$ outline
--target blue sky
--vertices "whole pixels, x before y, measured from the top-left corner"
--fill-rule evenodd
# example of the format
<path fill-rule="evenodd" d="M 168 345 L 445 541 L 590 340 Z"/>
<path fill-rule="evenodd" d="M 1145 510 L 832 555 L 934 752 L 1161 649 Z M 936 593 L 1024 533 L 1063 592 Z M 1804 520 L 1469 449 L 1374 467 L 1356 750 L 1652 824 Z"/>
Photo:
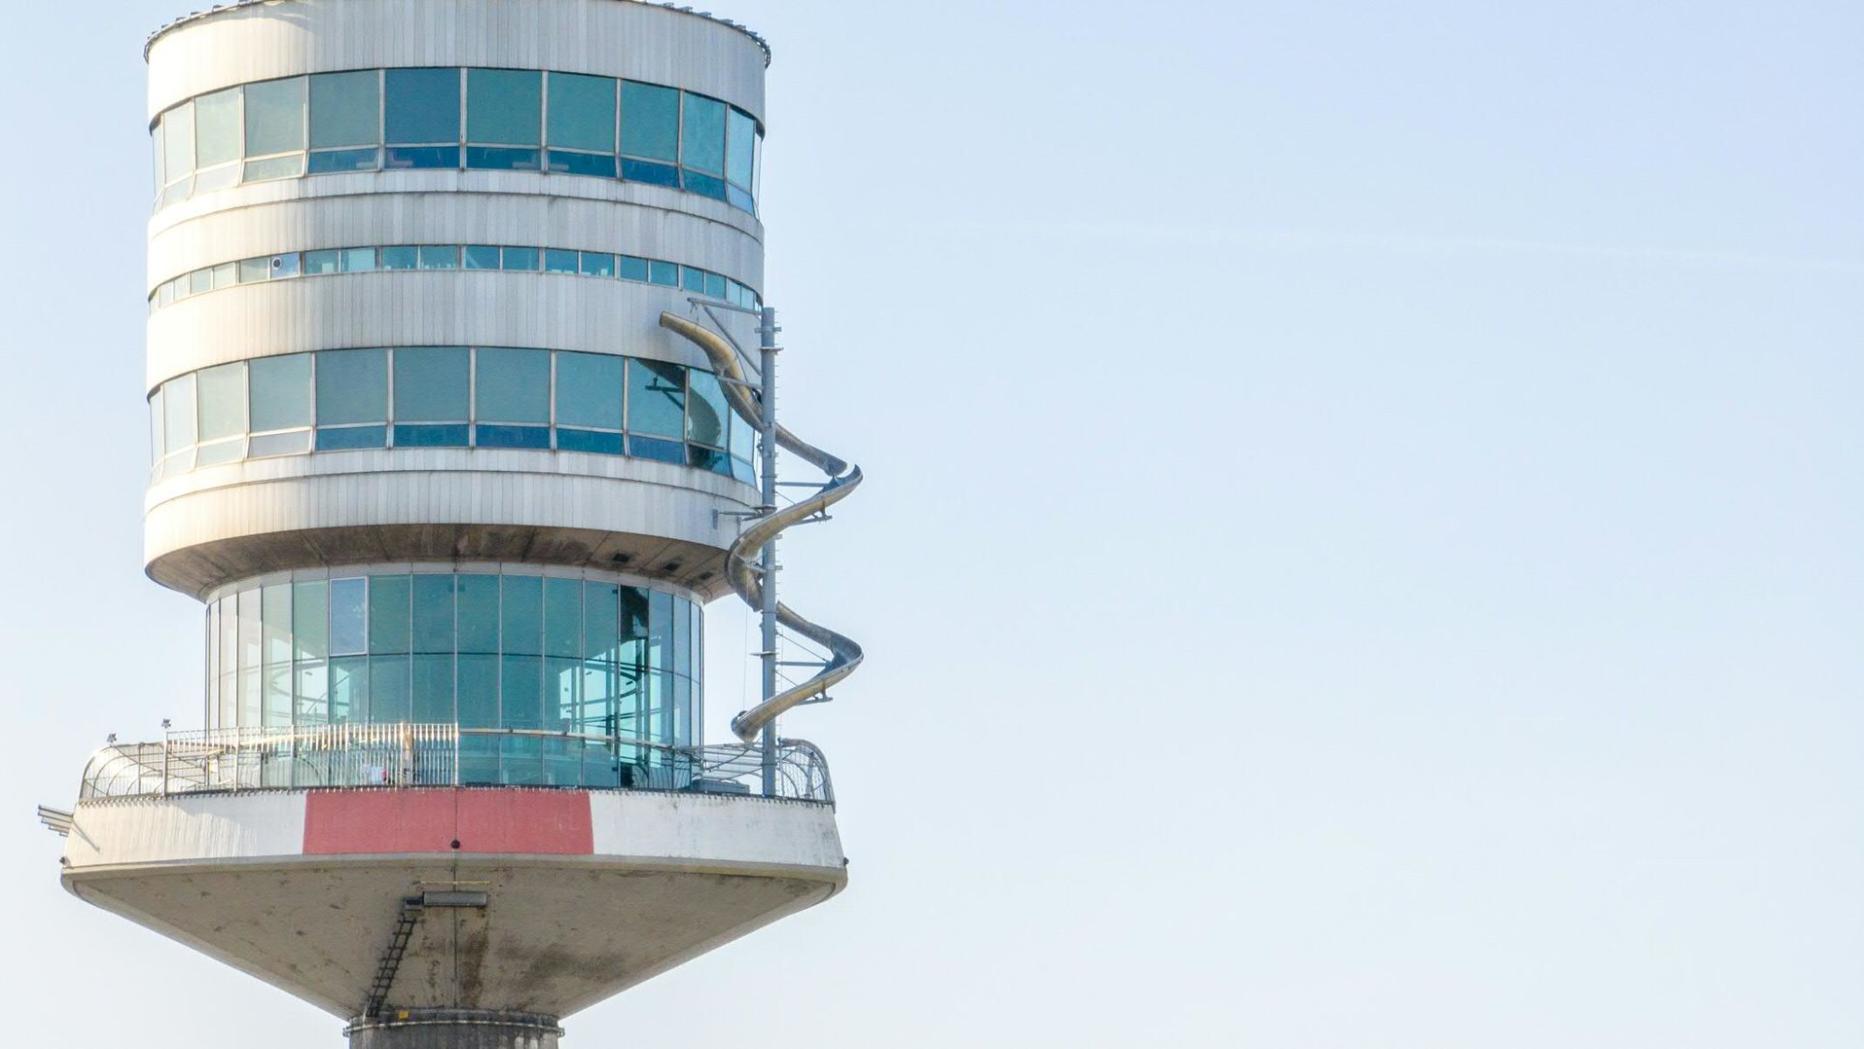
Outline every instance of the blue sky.
<path fill-rule="evenodd" d="M 768 299 L 784 312 L 786 421 L 867 468 L 862 495 L 785 547 L 792 603 L 866 642 L 871 659 L 836 702 L 792 719 L 833 761 L 854 882 L 846 895 L 570 1020 L 571 1044 L 850 1046 L 1636 1047 L 1852 1047 L 1864 1040 L 1864 793 L 1860 453 L 1864 330 L 1864 137 L 1856 130 L 1864 11 L 1853 4 L 1079 3 L 858 5 L 745 0 L 722 9 L 772 39 Z M 210 1030 L 287 1049 L 337 1044 L 337 1025 L 308 1007 L 73 900 L 56 888 L 55 840 L 30 823 L 31 802 L 65 803 L 92 746 L 198 718 L 200 637 L 194 604 L 142 579 L 143 33 L 180 11 L 151 1 L 19 6 L 6 39 L 6 288 L 15 379 L 0 386 L 12 500 L 0 529 L 16 559 L 0 622 L 10 659 L 4 836 L 18 1038 L 180 1049 Z M 710 710 L 723 720 L 749 685 L 747 619 L 723 601 L 712 609 Z"/>

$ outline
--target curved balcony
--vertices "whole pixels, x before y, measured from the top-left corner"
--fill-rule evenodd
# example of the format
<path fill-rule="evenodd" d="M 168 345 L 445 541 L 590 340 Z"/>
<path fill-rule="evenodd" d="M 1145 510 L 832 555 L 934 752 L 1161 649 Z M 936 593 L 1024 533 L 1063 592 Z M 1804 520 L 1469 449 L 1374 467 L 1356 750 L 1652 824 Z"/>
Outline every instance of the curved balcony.
<path fill-rule="evenodd" d="M 456 725 L 407 723 L 270 729 L 245 728 L 171 732 L 160 742 L 113 744 L 97 751 L 86 766 L 79 800 L 263 791 L 509 786 L 593 790 L 626 790 L 768 797 L 833 805 L 835 792 L 822 751 L 805 740 L 783 740 L 772 756 L 755 745 L 676 747 L 624 738 L 522 730 L 462 728 Z"/>

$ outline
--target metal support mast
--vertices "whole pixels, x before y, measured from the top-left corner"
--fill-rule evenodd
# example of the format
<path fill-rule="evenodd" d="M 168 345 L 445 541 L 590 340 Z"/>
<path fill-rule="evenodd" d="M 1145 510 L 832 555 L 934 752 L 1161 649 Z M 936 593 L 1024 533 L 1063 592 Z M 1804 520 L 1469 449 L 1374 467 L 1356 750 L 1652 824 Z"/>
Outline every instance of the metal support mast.
<path fill-rule="evenodd" d="M 780 350 L 775 342 L 779 329 L 775 308 L 765 306 L 759 327 L 762 412 L 761 459 L 762 512 L 773 515 L 777 509 L 777 451 L 776 358 Z M 778 694 L 777 539 L 773 536 L 761 551 L 762 592 L 761 613 L 762 702 L 767 702 Z M 764 797 L 775 797 L 778 750 L 777 722 L 773 718 L 762 732 L 762 772 Z"/>

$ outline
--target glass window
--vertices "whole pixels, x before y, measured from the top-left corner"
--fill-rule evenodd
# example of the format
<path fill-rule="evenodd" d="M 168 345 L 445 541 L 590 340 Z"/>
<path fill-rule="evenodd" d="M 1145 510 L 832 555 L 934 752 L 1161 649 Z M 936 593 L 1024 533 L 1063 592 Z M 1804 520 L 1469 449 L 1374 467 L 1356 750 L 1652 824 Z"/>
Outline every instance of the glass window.
<path fill-rule="evenodd" d="M 678 90 L 625 80 L 621 89 L 621 152 L 626 155 L 674 163 L 678 160 L 680 98 Z"/>
<path fill-rule="evenodd" d="M 468 418 L 469 384 L 469 352 L 463 348 L 435 348 L 397 349 L 394 354 L 394 417 L 397 423 L 420 422 L 465 422 Z"/>
<path fill-rule="evenodd" d="M 628 363 L 629 380 L 628 399 L 628 429 L 633 432 L 677 439 L 683 436 L 685 397 L 685 368 L 679 365 L 631 358 Z"/>
<path fill-rule="evenodd" d="M 417 655 L 413 657 L 413 699 L 412 720 L 417 723 L 430 724 L 456 722 L 456 713 L 454 702 L 454 658 L 450 652 L 443 655 Z"/>
<path fill-rule="evenodd" d="M 391 271 L 412 270 L 417 268 L 418 260 L 418 250 L 411 246 L 393 246 L 380 249 L 380 264 L 382 269 Z"/>
<path fill-rule="evenodd" d="M 164 115 L 162 122 L 166 175 L 166 183 L 171 187 L 189 177 L 192 173 L 195 154 L 193 104 L 189 102 L 174 108 Z"/>
<path fill-rule="evenodd" d="M 302 258 L 302 270 L 305 275 L 317 275 L 334 274 L 340 272 L 341 254 L 335 249 L 304 252 Z"/>
<path fill-rule="evenodd" d="M 706 291 L 706 275 L 705 271 L 685 265 L 682 269 L 682 285 L 684 290 L 702 294 Z"/>
<path fill-rule="evenodd" d="M 473 270 L 496 270 L 500 268 L 501 254 L 499 246 L 469 245 L 463 248 L 464 269 Z"/>
<path fill-rule="evenodd" d="M 458 649 L 461 653 L 496 654 L 499 650 L 499 612 L 500 604 L 499 577 L 494 575 L 460 575 L 457 580 L 457 615 Z"/>
<path fill-rule="evenodd" d="M 566 352 L 557 354 L 558 383 L 556 421 L 559 426 L 618 431 L 622 429 L 622 409 L 624 358 L 610 355 Z"/>
<path fill-rule="evenodd" d="M 708 272 L 704 274 L 705 295 L 710 298 L 722 300 L 726 299 L 726 278 L 718 274 Z"/>
<path fill-rule="evenodd" d="M 621 279 L 633 281 L 646 282 L 648 278 L 648 263 L 646 259 L 623 255 L 619 257 L 618 272 Z"/>
<path fill-rule="evenodd" d="M 245 259 L 238 261 L 238 280 L 240 284 L 268 281 L 270 277 L 270 256 Z"/>
<path fill-rule="evenodd" d="M 544 580 L 543 652 L 547 656 L 577 659 L 581 657 L 582 627 L 582 582 L 574 579 L 548 578 Z"/>
<path fill-rule="evenodd" d="M 452 68 L 407 68 L 386 70 L 386 139 L 391 144 L 455 143 L 459 141 L 460 109 L 459 70 Z"/>
<path fill-rule="evenodd" d="M 320 426 L 384 422 L 386 418 L 387 396 L 387 352 L 379 348 L 321 352 L 316 355 L 316 391 L 317 421 Z"/>
<path fill-rule="evenodd" d="M 398 654 L 391 656 L 372 656 L 369 662 L 368 721 L 378 724 L 392 724 L 409 721 L 411 713 L 410 657 Z"/>
<path fill-rule="evenodd" d="M 263 649 L 262 660 L 265 665 L 290 664 L 293 655 L 292 588 L 290 582 L 264 586 L 262 593 Z"/>
<path fill-rule="evenodd" d="M 150 137 L 152 146 L 154 190 L 158 198 L 166 181 L 166 164 L 164 134 L 161 117 L 152 125 Z"/>
<path fill-rule="evenodd" d="M 328 639 L 331 655 L 359 655 L 367 652 L 367 580 L 363 578 L 330 579 L 328 586 L 329 620 Z"/>
<path fill-rule="evenodd" d="M 593 252 L 581 252 L 580 272 L 584 276 L 607 278 L 613 277 L 615 273 L 615 256 L 610 254 Z"/>
<path fill-rule="evenodd" d="M 501 649 L 506 655 L 541 655 L 543 606 L 542 601 L 542 579 L 532 576 L 502 576 L 500 591 L 501 596 L 500 625 Z"/>
<path fill-rule="evenodd" d="M 476 418 L 481 421 L 546 424 L 549 420 L 550 355 L 547 351 L 515 349 L 482 349 L 477 351 Z"/>
<path fill-rule="evenodd" d="M 388 653 L 394 654 L 407 653 L 411 648 L 411 605 L 412 577 L 407 575 L 370 576 L 368 587 L 369 598 L 368 621 L 369 652 L 373 654 Z"/>
<path fill-rule="evenodd" d="M 241 157 L 241 128 L 240 89 L 234 88 L 201 97 L 195 101 L 196 141 L 196 166 L 203 169 L 231 163 Z"/>
<path fill-rule="evenodd" d="M 250 364 L 250 418 L 253 431 L 262 432 L 311 426 L 311 354 L 301 354 L 255 359 Z"/>
<path fill-rule="evenodd" d="M 650 264 L 650 279 L 653 284 L 676 287 L 679 283 L 679 275 L 680 267 L 675 263 L 657 260 L 653 260 Z"/>
<path fill-rule="evenodd" d="M 450 575 L 414 575 L 413 580 L 413 650 L 420 653 L 452 653 L 455 647 L 454 626 L 454 577 Z"/>
<path fill-rule="evenodd" d="M 532 146 L 539 145 L 542 108 L 542 75 L 535 71 L 474 68 L 467 71 L 467 94 L 468 142 L 479 143 Z"/>
<path fill-rule="evenodd" d="M 309 78 L 310 129 L 309 144 L 312 149 L 364 146 L 374 146 L 381 141 L 380 87 L 378 71 L 360 71 L 314 75 Z"/>
<path fill-rule="evenodd" d="M 729 422 L 730 428 L 730 449 L 733 456 L 748 462 L 756 458 L 756 447 L 758 432 L 745 418 L 733 412 Z"/>
<path fill-rule="evenodd" d="M 569 149 L 608 153 L 616 152 L 616 82 L 612 78 L 552 72 L 549 81 L 549 144 L 554 149 Z"/>
<path fill-rule="evenodd" d="M 168 454 L 184 451 L 196 443 L 195 377 L 191 374 L 167 381 L 162 388 L 162 399 L 164 410 L 165 449 Z"/>
<path fill-rule="evenodd" d="M 580 253 L 572 250 L 556 249 L 547 249 L 544 253 L 544 268 L 547 273 L 575 274 L 579 272 L 580 264 Z"/>
<path fill-rule="evenodd" d="M 754 176 L 755 122 L 750 116 L 733 108 L 727 115 L 727 178 L 730 183 L 747 191 L 751 188 Z"/>
<path fill-rule="evenodd" d="M 301 660 L 319 660 L 328 656 L 328 625 L 327 621 L 328 585 L 326 581 L 304 581 L 293 584 L 293 638 L 296 659 Z"/>
<path fill-rule="evenodd" d="M 726 107 L 723 102 L 687 93 L 684 106 L 681 162 L 684 167 L 715 176 L 724 176 Z"/>
<path fill-rule="evenodd" d="M 422 270 L 450 270 L 458 268 L 459 249 L 455 246 L 446 246 L 421 246 L 418 250 L 418 268 Z"/>
<path fill-rule="evenodd" d="M 502 268 L 506 270 L 525 271 L 535 271 L 539 269 L 539 249 L 530 247 L 505 247 L 502 251 Z"/>
<path fill-rule="evenodd" d="M 306 80 L 302 76 L 247 85 L 245 89 L 245 156 L 250 157 L 302 150 L 305 142 L 305 120 Z"/>
<path fill-rule="evenodd" d="M 686 434 L 686 440 L 716 448 L 723 448 L 726 443 L 726 421 L 728 413 L 721 387 L 715 375 L 707 372 L 693 370 L 688 373 L 689 391 Z"/>
<path fill-rule="evenodd" d="M 352 248 L 342 250 L 341 271 L 345 273 L 371 272 L 377 269 L 376 248 Z"/>
<path fill-rule="evenodd" d="M 246 365 L 242 362 L 206 369 L 198 373 L 199 425 L 199 439 L 202 443 L 245 434 L 246 430 Z"/>
<path fill-rule="evenodd" d="M 151 461 L 158 462 L 164 454 L 162 390 L 158 388 L 150 397 L 149 404 L 150 415 Z"/>

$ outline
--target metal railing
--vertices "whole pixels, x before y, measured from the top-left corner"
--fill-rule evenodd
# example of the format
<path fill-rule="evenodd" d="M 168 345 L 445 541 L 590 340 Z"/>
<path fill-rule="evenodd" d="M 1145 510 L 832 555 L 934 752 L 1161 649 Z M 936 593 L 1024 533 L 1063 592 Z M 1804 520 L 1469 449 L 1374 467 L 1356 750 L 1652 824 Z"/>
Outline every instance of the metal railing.
<path fill-rule="evenodd" d="M 833 804 L 835 794 L 821 750 L 803 740 L 784 740 L 778 751 L 775 784 L 767 791 L 763 749 L 749 745 L 680 747 L 629 738 L 540 731 L 462 728 L 451 724 L 342 725 L 292 728 L 248 728 L 171 732 L 160 742 L 110 745 L 96 752 L 84 770 L 80 800 L 200 793 L 325 788 L 400 788 L 456 786 L 511 786 L 605 790 L 623 789 L 774 797 Z"/>

